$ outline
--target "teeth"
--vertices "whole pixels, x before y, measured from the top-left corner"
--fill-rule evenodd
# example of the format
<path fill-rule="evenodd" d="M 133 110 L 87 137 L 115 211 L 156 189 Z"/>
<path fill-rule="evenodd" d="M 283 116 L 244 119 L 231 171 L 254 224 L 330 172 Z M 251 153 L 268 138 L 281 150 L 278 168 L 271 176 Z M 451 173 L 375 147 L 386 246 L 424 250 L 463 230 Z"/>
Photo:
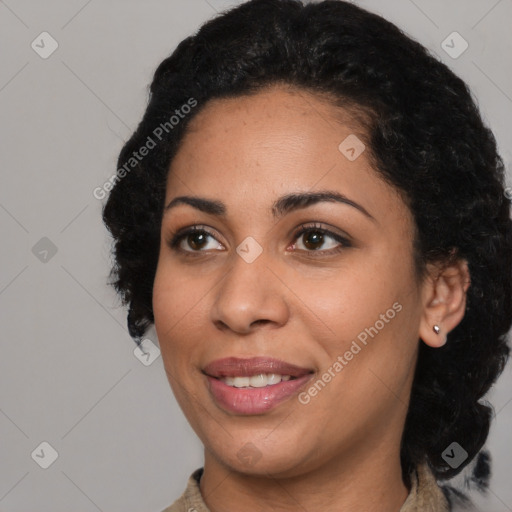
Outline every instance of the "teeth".
<path fill-rule="evenodd" d="M 290 375 L 268 374 L 260 374 L 255 376 L 247 377 L 225 377 L 220 379 L 225 383 L 230 386 L 238 388 L 247 387 L 259 388 L 277 384 L 283 381 L 288 381 L 291 377 Z"/>

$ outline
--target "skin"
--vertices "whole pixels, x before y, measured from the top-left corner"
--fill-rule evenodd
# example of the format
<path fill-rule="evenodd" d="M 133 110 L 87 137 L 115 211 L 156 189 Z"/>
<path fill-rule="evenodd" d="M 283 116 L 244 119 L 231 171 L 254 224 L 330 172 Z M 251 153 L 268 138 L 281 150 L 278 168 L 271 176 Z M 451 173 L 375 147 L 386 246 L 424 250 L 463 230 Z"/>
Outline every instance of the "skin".
<path fill-rule="evenodd" d="M 277 85 L 251 96 L 212 100 L 195 116 L 171 166 L 167 183 L 166 204 L 178 196 L 198 196 L 225 203 L 225 217 L 205 213 L 185 203 L 168 210 L 163 214 L 160 251 L 153 291 L 155 325 L 169 382 L 187 419 L 205 446 L 205 464 L 199 488 L 211 512 L 290 510 L 399 511 L 409 492 L 402 480 L 399 453 L 419 342 L 441 347 L 447 333 L 462 320 L 469 277 L 464 261 L 441 271 L 433 266 L 424 280 L 415 274 L 412 248 L 414 223 L 411 213 L 396 191 L 383 182 L 369 164 L 368 149 L 351 162 L 337 148 L 348 135 L 364 133 L 345 111 L 304 90 Z M 296 395 L 264 414 L 245 416 L 225 411 L 211 397 L 202 367 L 218 358 L 268 356 L 316 371 L 306 390 L 329 369 L 364 329 L 374 325 L 396 302 L 403 307 L 308 404 L 301 404 Z M 341 193 L 364 208 L 372 218 L 351 205 L 325 201 L 273 218 L 271 204 L 286 194 L 327 190 Z M 318 223 L 321 227 L 348 237 L 350 244 L 341 244 L 327 234 L 319 242 L 317 228 L 294 239 L 294 234 L 303 223 Z M 193 225 L 207 228 L 211 235 L 201 239 L 193 235 L 180 239 L 181 252 L 167 243 L 175 232 Z M 250 264 L 235 251 L 247 236 L 253 237 L 264 251 Z M 236 455 L 248 442 L 259 459 L 253 464 Z M 442 328 L 437 336 L 431 328 L 436 323 Z"/>

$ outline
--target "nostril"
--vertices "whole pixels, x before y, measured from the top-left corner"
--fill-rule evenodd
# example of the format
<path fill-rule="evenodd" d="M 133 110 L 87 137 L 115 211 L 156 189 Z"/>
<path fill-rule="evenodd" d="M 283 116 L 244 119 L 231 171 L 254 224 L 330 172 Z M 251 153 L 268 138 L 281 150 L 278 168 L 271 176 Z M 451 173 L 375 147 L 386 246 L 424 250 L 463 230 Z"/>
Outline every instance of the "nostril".
<path fill-rule="evenodd" d="M 253 325 L 264 323 L 262 324 L 266 324 L 266 323 L 270 322 L 270 320 L 262 319 L 258 320 L 257 320 L 251 323 L 251 327 Z"/>

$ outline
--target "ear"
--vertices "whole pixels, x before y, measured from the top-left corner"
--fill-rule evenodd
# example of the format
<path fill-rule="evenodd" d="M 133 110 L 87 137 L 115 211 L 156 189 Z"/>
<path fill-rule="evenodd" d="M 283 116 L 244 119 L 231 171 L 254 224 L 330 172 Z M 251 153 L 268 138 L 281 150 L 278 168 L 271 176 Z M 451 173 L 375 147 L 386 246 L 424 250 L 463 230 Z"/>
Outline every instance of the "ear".
<path fill-rule="evenodd" d="M 459 259 L 454 263 L 444 267 L 436 265 L 428 265 L 428 275 L 424 281 L 422 292 L 423 310 L 419 330 L 419 337 L 428 345 L 435 348 L 443 346 L 446 342 L 447 334 L 459 324 L 465 313 L 467 291 L 470 285 L 470 277 L 467 262 Z M 434 326 L 439 326 L 439 333 L 435 333 Z"/>

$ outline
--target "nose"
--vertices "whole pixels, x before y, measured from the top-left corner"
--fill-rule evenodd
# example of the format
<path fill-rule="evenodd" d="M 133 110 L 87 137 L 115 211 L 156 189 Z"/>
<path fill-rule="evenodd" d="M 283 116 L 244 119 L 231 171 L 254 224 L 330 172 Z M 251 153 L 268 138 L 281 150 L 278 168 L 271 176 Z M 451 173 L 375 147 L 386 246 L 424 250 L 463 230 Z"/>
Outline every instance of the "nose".
<path fill-rule="evenodd" d="M 249 263 L 237 254 L 233 254 L 234 261 L 217 289 L 213 306 L 211 312 L 211 320 L 219 330 L 229 330 L 241 334 L 248 334 L 259 326 L 269 324 L 273 327 L 283 326 L 288 321 L 289 311 L 285 295 L 286 286 L 282 283 L 269 267 L 270 260 L 263 253 L 254 261 Z"/>

